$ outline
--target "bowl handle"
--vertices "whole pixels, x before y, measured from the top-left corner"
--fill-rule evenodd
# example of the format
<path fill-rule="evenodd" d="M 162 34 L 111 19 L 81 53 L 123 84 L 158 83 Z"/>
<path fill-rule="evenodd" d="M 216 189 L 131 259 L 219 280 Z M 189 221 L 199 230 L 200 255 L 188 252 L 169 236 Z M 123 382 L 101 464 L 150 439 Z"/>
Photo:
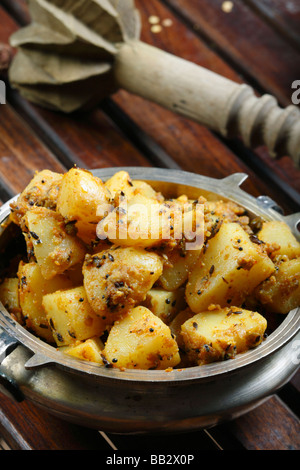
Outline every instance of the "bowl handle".
<path fill-rule="evenodd" d="M 18 346 L 19 342 L 4 331 L 0 327 L 0 391 L 9 397 L 19 402 L 25 399 L 17 383 L 14 378 L 10 377 L 5 370 L 1 366 L 3 360 Z"/>

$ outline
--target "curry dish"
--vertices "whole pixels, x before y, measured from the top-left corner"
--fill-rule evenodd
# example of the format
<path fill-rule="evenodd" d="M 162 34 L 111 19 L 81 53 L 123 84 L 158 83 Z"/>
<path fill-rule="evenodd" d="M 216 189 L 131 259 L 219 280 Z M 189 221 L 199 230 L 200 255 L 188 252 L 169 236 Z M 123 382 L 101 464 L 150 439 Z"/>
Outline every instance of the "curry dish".
<path fill-rule="evenodd" d="M 26 329 L 64 353 L 79 359 L 96 363 L 103 367 L 116 367 L 120 369 L 168 370 L 196 366 L 229 359 L 258 346 L 264 340 L 275 317 L 281 317 L 300 305 L 300 244 L 284 222 L 252 220 L 242 207 L 232 201 L 208 200 L 202 196 L 192 201 L 184 194 L 171 200 L 144 181 L 132 180 L 127 171 L 119 171 L 105 182 L 88 171 L 74 167 L 63 175 L 47 170 L 38 172 L 12 205 L 9 221 L 19 227 L 26 244 L 26 255 L 17 261 L 17 271 L 5 275 L 0 285 L 0 300 L 13 317 Z"/>

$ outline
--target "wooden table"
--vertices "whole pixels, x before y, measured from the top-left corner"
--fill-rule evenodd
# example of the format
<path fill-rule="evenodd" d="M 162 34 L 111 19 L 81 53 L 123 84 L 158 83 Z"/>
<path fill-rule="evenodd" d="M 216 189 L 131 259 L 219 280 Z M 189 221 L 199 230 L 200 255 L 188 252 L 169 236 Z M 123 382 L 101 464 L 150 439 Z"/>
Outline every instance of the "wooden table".
<path fill-rule="evenodd" d="M 277 161 L 271 160 L 265 148 L 259 148 L 254 152 L 247 149 L 238 141 L 226 141 L 205 128 L 124 91 L 119 91 L 90 114 L 67 116 L 48 111 L 32 105 L 7 86 L 7 105 L 0 105 L 0 198 L 2 203 L 17 193 L 27 184 L 35 171 L 46 168 L 61 172 L 75 164 L 89 169 L 116 166 L 151 166 L 183 169 L 216 178 L 224 177 L 235 172 L 245 172 L 250 176 L 242 187 L 255 196 L 265 194 L 276 200 L 286 213 L 299 211 L 300 171 L 295 168 L 288 156 Z M 258 94 L 269 93 L 275 95 L 282 107 L 291 104 L 292 83 L 300 77 L 300 0 L 285 2 L 278 0 L 235 0 L 231 2 L 218 0 L 136 0 L 143 21 L 142 40 L 184 58 L 195 62 L 238 82 L 245 81 L 254 87 Z M 27 402 L 16 403 L 1 394 L 0 399 L 0 449 L 60 450 L 125 450 L 134 452 L 143 449 L 154 452 L 173 449 L 179 452 L 209 450 L 300 450 L 300 410 L 299 406 L 300 376 L 298 372 L 290 382 L 256 409 L 235 420 L 207 430 L 173 436 L 115 436 L 63 422 Z M 0 42 L 7 43 L 10 34 L 29 21 L 26 0 L 1 0 L 0 5 Z M 153 28 L 148 18 L 156 16 L 162 28 Z"/>

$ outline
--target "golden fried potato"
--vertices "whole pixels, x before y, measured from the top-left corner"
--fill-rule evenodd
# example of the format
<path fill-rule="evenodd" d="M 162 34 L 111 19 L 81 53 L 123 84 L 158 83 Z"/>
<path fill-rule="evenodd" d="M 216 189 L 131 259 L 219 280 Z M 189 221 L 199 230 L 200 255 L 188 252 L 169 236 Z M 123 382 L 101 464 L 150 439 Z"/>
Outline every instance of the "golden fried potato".
<path fill-rule="evenodd" d="M 145 299 L 147 293 L 161 274 L 163 264 L 161 258 L 155 253 L 148 252 L 142 248 L 124 247 L 113 247 L 113 248 L 91 256 L 87 254 L 83 267 L 84 284 L 89 302 L 97 315 L 113 319 L 124 313 Z"/>
<path fill-rule="evenodd" d="M 258 313 L 235 307 L 228 307 L 223 309 L 219 309 L 212 311 L 205 311 L 195 315 L 182 324 L 181 329 L 181 334 L 185 350 L 190 360 L 196 365 L 201 365 L 235 357 L 237 354 L 245 352 L 263 342 L 264 335 L 267 325 L 266 319 Z"/>
<path fill-rule="evenodd" d="M 43 298 L 44 295 L 55 292 L 60 289 L 66 289 L 72 287 L 71 281 L 63 275 L 58 275 L 48 280 L 47 280 L 42 276 L 40 267 L 37 263 L 33 262 L 28 263 L 20 262 L 18 271 L 19 287 L 19 300 L 26 327 L 35 333 L 35 334 L 49 342 L 54 343 L 54 338 L 42 304 Z"/>
<path fill-rule="evenodd" d="M 108 362 L 120 368 L 139 369 L 165 369 L 171 367 L 175 367 L 180 361 L 180 357 L 178 347 L 175 340 L 172 336 L 169 327 L 160 319 L 145 307 L 139 306 L 131 310 L 121 319 L 115 322 L 109 333 L 103 354 Z"/>
<path fill-rule="evenodd" d="M 287 314 L 287 313 L 300 305 L 300 258 L 297 258 L 285 261 L 281 263 L 275 273 L 266 280 L 260 284 L 254 292 L 255 296 L 267 311 L 276 313 Z"/>
<path fill-rule="evenodd" d="M 50 209 L 55 210 L 57 205 L 57 199 L 59 190 L 63 175 L 49 170 L 43 170 L 36 173 L 25 189 L 22 192 L 17 199 L 17 201 L 11 204 L 11 213 L 10 217 L 12 221 L 18 225 L 21 225 L 22 219 L 28 210 L 31 210 L 34 206 L 43 207 Z"/>
<path fill-rule="evenodd" d="M 78 341 L 83 341 L 95 336 L 100 337 L 104 332 L 106 328 L 106 322 L 100 317 L 95 314 L 89 303 L 83 286 L 57 291 L 43 296 L 42 303 L 50 327 L 57 346 L 62 346 L 71 345 Z"/>
<path fill-rule="evenodd" d="M 179 244 L 173 249 L 164 251 L 167 257 L 167 261 L 164 265 L 163 272 L 159 279 L 160 285 L 166 290 L 172 291 L 176 291 L 180 287 L 184 285 L 188 278 L 190 273 L 195 265 L 196 265 L 202 253 L 202 248 L 197 250 L 191 250 L 185 251 Z"/>
<path fill-rule="evenodd" d="M 217 305 L 224 307 L 228 305 L 241 306 L 246 297 L 264 280 L 270 276 L 275 270 L 275 266 L 263 249 L 262 245 L 253 243 L 248 235 L 239 224 L 230 222 L 222 224 L 217 234 L 211 239 L 210 239 L 205 252 L 191 271 L 186 288 L 186 296 L 187 302 L 192 311 L 196 313 L 204 311 L 208 309 L 210 305 Z"/>
<path fill-rule="evenodd" d="M 83 261 L 86 251 L 81 241 L 75 236 L 68 233 L 64 220 L 58 213 L 49 209 L 41 207 L 36 207 L 26 213 L 24 217 L 24 223 L 26 226 L 25 238 L 27 243 L 28 251 L 33 252 L 41 270 L 42 275 L 46 279 L 50 279 L 72 267 Z"/>
<path fill-rule="evenodd" d="M 96 239 L 96 228 L 101 216 L 97 215 L 102 207 L 106 208 L 110 203 L 110 195 L 101 179 L 96 177 L 89 171 L 76 168 L 71 168 L 63 177 L 60 187 L 57 200 L 57 210 L 64 218 L 67 222 L 76 222 L 76 227 L 78 231 L 78 236 L 88 243 Z"/>
<path fill-rule="evenodd" d="M 263 223 L 261 230 L 257 234 L 258 239 L 262 241 L 267 244 L 271 254 L 272 260 L 279 256 L 281 257 L 285 256 L 290 259 L 293 259 L 300 256 L 300 244 L 286 223 L 281 221 L 269 221 Z"/>
<path fill-rule="evenodd" d="M 18 278 L 5 278 L 0 285 L 0 300 L 3 305 L 8 311 L 10 313 L 15 317 L 19 323 L 23 322 L 22 314 L 22 310 L 20 305 L 19 296 L 19 283 Z"/>
<path fill-rule="evenodd" d="M 175 291 L 167 291 L 160 288 L 156 287 L 149 290 L 143 303 L 143 305 L 149 309 L 153 313 L 161 319 L 164 323 L 169 324 L 178 313 L 186 307 L 185 295 L 184 288 L 180 288 Z"/>
<path fill-rule="evenodd" d="M 104 365 L 103 364 L 102 352 L 104 348 L 104 345 L 100 338 L 96 337 L 93 337 L 80 342 L 79 342 L 74 345 L 72 345 L 60 348 L 62 352 L 73 357 L 78 359 L 96 363 L 100 365 Z"/>

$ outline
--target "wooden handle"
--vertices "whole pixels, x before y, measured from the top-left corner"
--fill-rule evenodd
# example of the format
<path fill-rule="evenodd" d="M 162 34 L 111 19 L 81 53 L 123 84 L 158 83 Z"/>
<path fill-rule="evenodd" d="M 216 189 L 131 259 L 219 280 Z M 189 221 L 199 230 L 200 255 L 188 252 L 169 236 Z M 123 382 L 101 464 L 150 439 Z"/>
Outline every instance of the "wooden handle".
<path fill-rule="evenodd" d="M 226 137 L 241 137 L 246 146 L 254 148 L 265 144 L 273 158 L 285 155 L 292 157 L 296 165 L 299 165 L 300 155 L 300 113 L 297 107 L 292 105 L 284 109 L 280 108 L 275 98 L 269 95 L 256 97 L 252 88 L 248 85 L 236 83 L 207 69 L 137 40 L 120 43 L 115 60 L 114 73 L 118 84 L 121 88 L 147 99 L 202 124 Z"/>

